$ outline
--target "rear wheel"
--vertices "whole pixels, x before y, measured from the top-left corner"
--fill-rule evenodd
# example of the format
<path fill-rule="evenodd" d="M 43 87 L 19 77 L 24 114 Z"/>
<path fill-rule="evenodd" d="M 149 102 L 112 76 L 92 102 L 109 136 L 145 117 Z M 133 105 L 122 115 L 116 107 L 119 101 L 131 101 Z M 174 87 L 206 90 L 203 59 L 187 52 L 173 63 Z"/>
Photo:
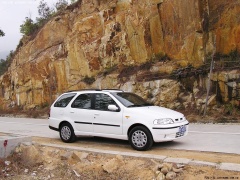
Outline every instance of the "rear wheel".
<path fill-rule="evenodd" d="M 129 140 L 131 145 L 135 150 L 142 151 L 147 150 L 151 148 L 153 144 L 153 141 L 152 136 L 150 132 L 146 127 L 142 126 L 136 126 L 130 131 L 129 136 Z"/>
<path fill-rule="evenodd" d="M 60 136 L 63 142 L 70 143 L 75 141 L 76 140 L 76 136 L 72 127 L 71 124 L 67 123 L 63 123 L 60 128 Z"/>

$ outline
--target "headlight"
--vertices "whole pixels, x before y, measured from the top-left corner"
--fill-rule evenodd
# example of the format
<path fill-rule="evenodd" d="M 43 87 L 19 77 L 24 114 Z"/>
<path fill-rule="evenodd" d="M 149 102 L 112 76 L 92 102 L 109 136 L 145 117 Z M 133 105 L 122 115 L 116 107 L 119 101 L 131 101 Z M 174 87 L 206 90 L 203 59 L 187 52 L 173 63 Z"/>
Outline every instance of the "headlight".
<path fill-rule="evenodd" d="M 172 124 L 175 122 L 170 118 L 164 118 L 160 119 L 157 119 L 153 121 L 153 124 L 156 125 L 163 125 L 168 124 Z"/>

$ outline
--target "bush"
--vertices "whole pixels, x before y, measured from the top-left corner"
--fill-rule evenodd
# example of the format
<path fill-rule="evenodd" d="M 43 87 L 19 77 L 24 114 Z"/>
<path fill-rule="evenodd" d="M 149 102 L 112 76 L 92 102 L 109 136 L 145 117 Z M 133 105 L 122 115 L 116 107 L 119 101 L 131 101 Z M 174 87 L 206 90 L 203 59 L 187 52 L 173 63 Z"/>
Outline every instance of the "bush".
<path fill-rule="evenodd" d="M 5 71 L 6 73 L 7 67 L 7 62 L 3 59 L 1 59 L 0 62 L 0 75 L 2 75 Z"/>
<path fill-rule="evenodd" d="M 0 28 L 0 37 L 3 36 L 5 36 L 5 34 Z"/>
<path fill-rule="evenodd" d="M 21 26 L 20 24 L 20 32 L 24 35 L 28 36 L 32 34 L 38 29 L 38 25 L 34 23 L 32 19 L 27 17 L 26 17 L 24 22 Z"/>
<path fill-rule="evenodd" d="M 95 82 L 95 78 L 94 77 L 90 77 L 86 76 L 83 78 L 83 82 L 84 82 L 89 85 L 93 84 Z"/>
<path fill-rule="evenodd" d="M 12 51 L 11 50 L 9 54 L 6 59 L 7 60 L 1 59 L 0 62 L 0 75 L 4 74 L 8 69 L 8 68 L 10 65 L 14 56 L 14 52 Z"/>

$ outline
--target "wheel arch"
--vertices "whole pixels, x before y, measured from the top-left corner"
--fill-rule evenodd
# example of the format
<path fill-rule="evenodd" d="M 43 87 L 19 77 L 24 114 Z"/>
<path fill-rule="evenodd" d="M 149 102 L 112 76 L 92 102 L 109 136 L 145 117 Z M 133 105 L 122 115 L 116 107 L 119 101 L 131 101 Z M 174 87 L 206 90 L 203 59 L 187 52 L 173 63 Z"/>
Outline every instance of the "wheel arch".
<path fill-rule="evenodd" d="M 150 133 L 152 137 L 153 138 L 152 134 L 150 130 L 147 126 L 140 123 L 135 123 L 137 124 L 132 124 L 129 128 L 127 132 L 128 137 L 129 139 L 129 134 L 134 127 L 138 126 L 142 126 L 146 128 L 147 128 L 147 129 Z"/>
<path fill-rule="evenodd" d="M 69 122 L 70 121 L 65 120 L 60 123 L 58 128 L 60 129 L 61 126 L 65 123 L 70 124 L 72 127 L 74 131 L 73 125 Z"/>

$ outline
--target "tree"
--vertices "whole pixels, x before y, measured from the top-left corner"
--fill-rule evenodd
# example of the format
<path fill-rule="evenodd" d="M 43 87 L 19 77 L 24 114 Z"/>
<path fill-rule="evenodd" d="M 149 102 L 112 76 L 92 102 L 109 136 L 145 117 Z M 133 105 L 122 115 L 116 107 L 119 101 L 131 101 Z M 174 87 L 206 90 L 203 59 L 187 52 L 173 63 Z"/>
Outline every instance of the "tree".
<path fill-rule="evenodd" d="M 0 28 L 0 37 L 5 36 L 5 34 Z"/>
<path fill-rule="evenodd" d="M 41 19 L 45 19 L 46 20 L 50 18 L 53 13 L 53 11 L 44 0 L 41 0 L 39 5 L 38 8 L 38 14 L 39 14 Z"/>
<path fill-rule="evenodd" d="M 39 28 L 43 26 L 51 17 L 54 13 L 54 10 L 48 6 L 48 4 L 43 0 L 41 0 L 38 7 L 38 13 L 40 17 L 37 17 L 36 20 L 37 23 L 35 24 L 37 24 Z"/>
<path fill-rule="evenodd" d="M 20 32 L 23 34 L 28 36 L 34 33 L 38 28 L 37 24 L 35 24 L 31 18 L 27 17 L 26 17 L 24 22 L 21 26 L 20 24 Z"/>
<path fill-rule="evenodd" d="M 58 11 L 60 11 L 66 8 L 68 4 L 68 1 L 66 0 L 58 0 L 56 4 L 55 5 L 56 11 L 55 13 L 54 9 L 49 7 L 47 3 L 43 0 L 41 0 L 38 7 L 38 11 L 39 17 L 36 18 L 36 23 L 34 23 L 32 19 L 28 17 L 27 17 L 22 25 L 20 25 L 20 31 L 23 35 L 27 35 L 27 36 L 31 35 L 39 29 L 44 26 L 45 23 Z M 77 0 L 71 0 L 71 2 L 75 2 Z"/>
<path fill-rule="evenodd" d="M 69 3 L 65 0 L 58 0 L 58 1 L 55 5 L 55 6 L 58 12 L 59 11 L 60 11 L 66 8 L 68 4 Z"/>
<path fill-rule="evenodd" d="M 12 51 L 11 50 L 9 54 L 6 58 L 6 60 L 2 59 L 0 61 L 0 75 L 4 74 L 8 69 L 8 68 L 10 65 L 12 61 L 14 56 L 14 52 Z"/>

